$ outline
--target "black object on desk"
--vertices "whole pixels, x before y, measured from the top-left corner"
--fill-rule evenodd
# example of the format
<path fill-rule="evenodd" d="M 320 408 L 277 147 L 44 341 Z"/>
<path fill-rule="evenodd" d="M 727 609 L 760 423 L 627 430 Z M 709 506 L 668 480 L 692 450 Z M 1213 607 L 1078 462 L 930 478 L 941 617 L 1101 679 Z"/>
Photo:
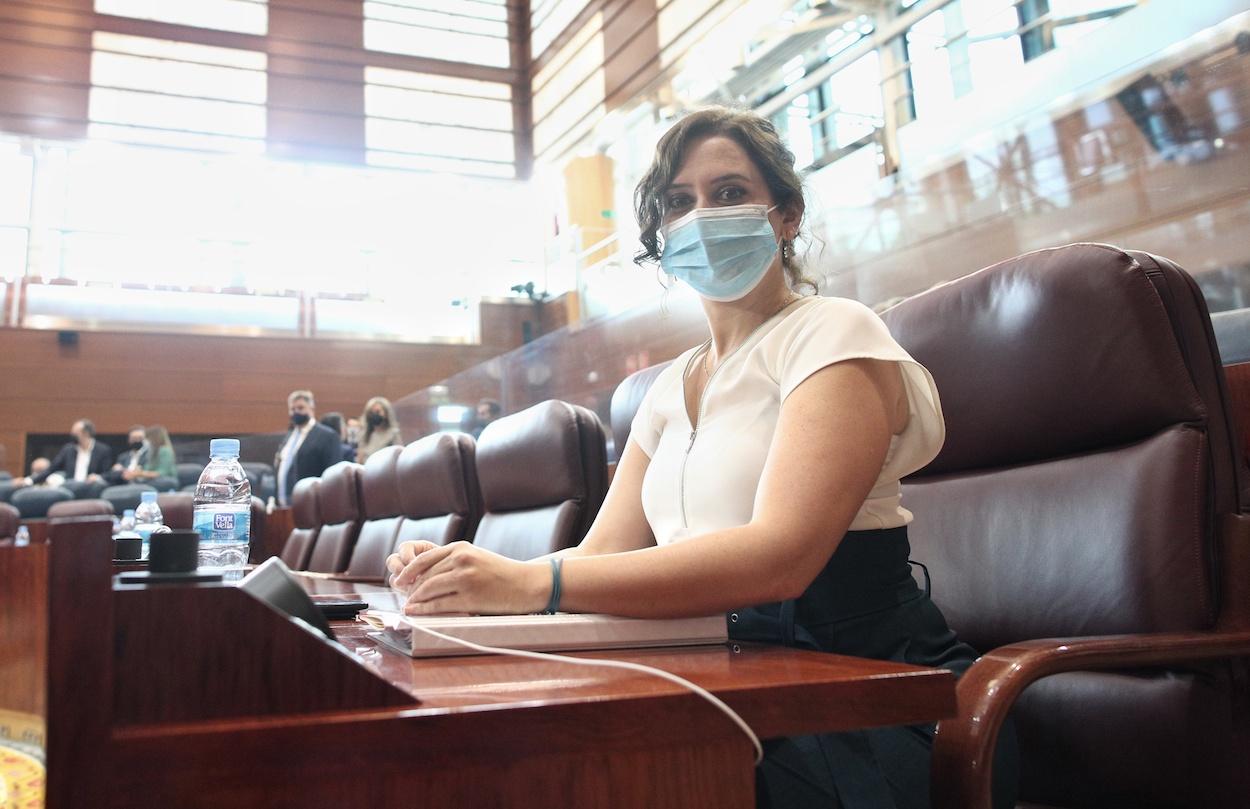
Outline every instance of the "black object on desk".
<path fill-rule="evenodd" d="M 222 581 L 222 571 L 212 568 L 198 569 L 198 547 L 200 538 L 197 531 L 186 529 L 178 529 L 167 532 L 153 533 L 150 537 L 148 571 L 130 571 L 119 574 L 117 580 L 124 584 L 165 584 L 211 582 Z"/>

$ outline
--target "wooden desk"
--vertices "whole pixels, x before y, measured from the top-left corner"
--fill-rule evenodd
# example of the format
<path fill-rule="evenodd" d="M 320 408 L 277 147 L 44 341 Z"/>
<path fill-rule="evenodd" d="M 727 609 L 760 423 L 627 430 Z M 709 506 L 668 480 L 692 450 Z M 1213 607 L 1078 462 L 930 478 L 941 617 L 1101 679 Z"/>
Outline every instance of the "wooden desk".
<path fill-rule="evenodd" d="M 483 657 L 414 660 L 377 647 L 362 624 L 340 621 L 334 626 L 347 655 L 232 586 L 99 589 L 94 564 L 107 568 L 107 527 L 99 537 L 57 526 L 47 548 L 49 593 L 48 696 L 49 807 L 247 806 L 420 807 L 614 807 L 747 809 L 754 801 L 751 745 L 737 727 L 705 701 L 666 681 L 633 672 L 579 668 L 555 662 Z M 949 672 L 764 646 L 614 651 L 610 656 L 665 668 L 706 687 L 733 707 L 763 737 L 937 720 L 954 711 L 954 678 Z M 69 614 L 54 594 L 69 583 L 79 608 L 101 595 L 107 607 L 91 610 L 92 625 L 65 634 L 58 628 Z M 380 588 L 319 580 L 308 589 L 362 594 L 378 602 L 390 596 Z"/>

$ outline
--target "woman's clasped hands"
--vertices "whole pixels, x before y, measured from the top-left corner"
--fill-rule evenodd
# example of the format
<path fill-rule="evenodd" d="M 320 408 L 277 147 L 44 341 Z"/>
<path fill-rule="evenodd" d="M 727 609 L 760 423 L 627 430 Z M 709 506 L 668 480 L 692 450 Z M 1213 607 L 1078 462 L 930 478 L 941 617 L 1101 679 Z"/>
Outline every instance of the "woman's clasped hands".
<path fill-rule="evenodd" d="M 550 567 L 546 562 L 520 562 L 462 541 L 441 546 L 425 541 L 402 542 L 386 561 L 391 587 L 404 599 L 403 612 L 408 615 L 457 614 L 519 614 L 540 612 L 546 605 L 552 585 Z"/>

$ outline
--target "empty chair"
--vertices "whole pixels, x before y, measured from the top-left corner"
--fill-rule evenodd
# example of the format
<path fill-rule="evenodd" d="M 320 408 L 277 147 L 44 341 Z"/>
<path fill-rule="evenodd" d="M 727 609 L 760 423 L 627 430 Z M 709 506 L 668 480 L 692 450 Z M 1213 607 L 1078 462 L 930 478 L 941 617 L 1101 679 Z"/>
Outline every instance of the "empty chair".
<path fill-rule="evenodd" d="M 383 577 L 385 573 L 385 560 L 394 547 L 402 518 L 396 464 L 403 447 L 391 446 L 373 453 L 361 469 L 361 508 L 364 519 L 345 573 L 354 577 Z"/>
<path fill-rule="evenodd" d="M 81 481 L 69 479 L 60 484 L 67 489 L 78 499 L 97 499 L 101 497 L 101 494 L 108 484 L 102 480 L 88 481 Z"/>
<path fill-rule="evenodd" d="M 89 516 L 112 516 L 114 512 L 113 506 L 108 500 L 98 499 L 78 499 L 53 503 L 47 510 L 47 519 L 55 519 Z"/>
<path fill-rule="evenodd" d="M 263 501 L 267 501 L 269 497 L 275 495 L 276 485 L 276 477 L 274 469 L 270 464 L 259 462 L 243 462 L 241 465 L 248 477 L 253 495 L 258 497 Z"/>
<path fill-rule="evenodd" d="M 21 515 L 17 508 L 7 503 L 0 503 L 0 540 L 8 539 L 15 536 L 20 525 Z"/>
<path fill-rule="evenodd" d="M 947 441 L 934 462 L 905 481 L 903 502 L 916 516 L 910 532 L 913 558 L 930 568 L 933 597 L 961 637 L 986 654 L 959 682 L 959 717 L 940 722 L 934 750 L 934 807 L 988 807 L 987 755 L 1002 717 L 1011 709 L 1020 741 L 1022 802 L 1049 806 L 1250 806 L 1245 763 L 1250 760 L 1250 711 L 1244 658 L 1250 657 L 1249 528 L 1243 468 L 1230 438 L 1220 366 L 1201 292 L 1191 279 L 1168 261 L 1088 243 L 1026 254 L 909 299 L 883 315 L 898 341 L 934 375 L 946 414 Z"/>
<path fill-rule="evenodd" d="M 193 494 L 186 492 L 164 492 L 158 494 L 157 503 L 161 511 L 164 524 L 172 529 L 191 529 L 193 525 Z"/>
<path fill-rule="evenodd" d="M 294 527 L 287 539 L 280 554 L 282 561 L 293 570 L 302 570 L 306 569 L 322 523 L 319 501 L 320 478 L 310 477 L 301 479 L 295 484 L 292 494 L 292 514 L 294 521 Z"/>
<path fill-rule="evenodd" d="M 322 524 L 308 562 L 307 569 L 315 572 L 338 573 L 345 570 L 359 532 L 361 517 L 359 487 L 360 465 L 344 461 L 329 467 L 322 476 L 318 490 L 318 500 Z"/>
<path fill-rule="evenodd" d="M 100 494 L 100 498 L 109 501 L 113 506 L 115 514 L 122 515 L 125 510 L 136 509 L 141 501 L 142 493 L 148 491 L 157 491 L 151 485 L 130 483 L 121 485 L 107 487 Z"/>
<path fill-rule="evenodd" d="M 606 442 L 603 427 L 592 411 L 560 401 L 549 400 L 491 423 L 483 431 L 476 446 L 476 469 L 485 511 L 474 537 L 474 543 L 509 557 L 524 560 L 576 545 L 583 537 L 597 513 L 606 491 Z"/>
<path fill-rule="evenodd" d="M 610 418 L 615 450 L 615 458 L 619 460 L 625 449 L 633 420 L 642 401 L 657 377 L 671 362 L 671 360 L 635 372 L 620 382 L 613 394 L 610 405 Z"/>
<path fill-rule="evenodd" d="M 0 482 L 0 502 L 6 503 L 11 501 L 12 494 L 21 488 L 11 481 L 4 482 Z"/>
<path fill-rule="evenodd" d="M 178 488 L 180 490 L 186 490 L 189 486 L 192 490 L 197 483 L 204 468 L 204 464 L 186 463 L 180 463 L 176 465 Z"/>
<path fill-rule="evenodd" d="M 437 433 L 423 438 L 403 448 L 397 463 L 398 492 L 404 517 L 400 525 L 396 544 L 406 541 L 427 541 L 441 546 L 454 540 L 472 540 L 483 509 L 475 468 L 475 443 L 471 436 L 463 433 Z"/>
<path fill-rule="evenodd" d="M 161 510 L 163 523 L 171 529 L 190 529 L 194 527 L 194 495 L 188 492 L 163 492 L 158 495 L 157 504 Z M 258 498 L 252 497 L 251 502 L 249 532 L 251 550 L 254 554 L 260 546 L 260 541 L 263 536 L 266 516 L 264 503 Z"/>
<path fill-rule="evenodd" d="M 12 474 L 6 470 L 0 470 L 0 482 L 7 482 L 12 480 Z"/>
<path fill-rule="evenodd" d="M 73 500 L 75 496 L 67 489 L 60 487 L 31 486 L 20 489 L 12 494 L 10 501 L 11 505 L 18 509 L 22 519 L 45 518 L 48 510 L 54 503 Z"/>

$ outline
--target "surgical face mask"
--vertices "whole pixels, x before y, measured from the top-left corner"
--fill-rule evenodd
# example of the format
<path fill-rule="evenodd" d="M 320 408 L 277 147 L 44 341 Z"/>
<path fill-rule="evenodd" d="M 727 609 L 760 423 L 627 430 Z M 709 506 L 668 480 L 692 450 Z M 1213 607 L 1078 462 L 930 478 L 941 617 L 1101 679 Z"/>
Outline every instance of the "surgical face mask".
<path fill-rule="evenodd" d="M 296 426 L 302 426 L 308 423 L 310 419 L 310 414 L 306 412 L 300 413 L 290 413 L 290 419 L 291 423 Z"/>
<path fill-rule="evenodd" d="M 665 272 L 685 282 L 701 296 L 714 301 L 731 301 L 740 299 L 749 293 L 761 282 L 778 251 L 777 239 L 766 215 L 773 210 L 760 203 L 714 208 L 698 208 L 665 227 L 661 265 Z"/>
<path fill-rule="evenodd" d="M 143 441 L 131 441 L 128 446 L 131 451 L 139 451 L 143 446 Z"/>

